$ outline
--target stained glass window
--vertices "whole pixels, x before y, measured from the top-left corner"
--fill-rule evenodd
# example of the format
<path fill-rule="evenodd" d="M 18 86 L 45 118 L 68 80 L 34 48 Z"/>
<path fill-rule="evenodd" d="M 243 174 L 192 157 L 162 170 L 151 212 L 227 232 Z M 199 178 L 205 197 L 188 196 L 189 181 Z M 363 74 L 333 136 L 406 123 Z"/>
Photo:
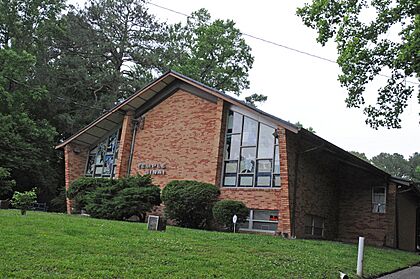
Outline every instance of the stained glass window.
<path fill-rule="evenodd" d="M 118 149 L 120 137 L 120 131 L 117 130 L 107 137 L 93 148 L 91 150 L 89 153 L 86 169 L 85 176 L 96 177 L 107 177 L 111 178 L 115 176 L 116 164 L 118 153 Z"/>

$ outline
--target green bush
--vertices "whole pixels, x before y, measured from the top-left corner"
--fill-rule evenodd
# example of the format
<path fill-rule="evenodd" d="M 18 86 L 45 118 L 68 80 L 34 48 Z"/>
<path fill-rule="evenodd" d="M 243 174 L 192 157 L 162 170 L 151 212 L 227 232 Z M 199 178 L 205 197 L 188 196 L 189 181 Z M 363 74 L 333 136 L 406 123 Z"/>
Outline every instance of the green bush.
<path fill-rule="evenodd" d="M 13 188 L 15 187 L 16 183 L 15 181 L 11 179 L 10 173 L 8 169 L 1 167 L 0 168 L 0 200 L 7 200 L 11 198 L 13 194 Z"/>
<path fill-rule="evenodd" d="M 68 197 L 73 199 L 78 209 L 85 209 L 87 213 L 96 218 L 123 220 L 135 215 L 144 220 L 147 212 L 152 210 L 154 206 L 161 204 L 160 195 L 160 188 L 152 183 L 152 178 L 148 175 L 144 176 L 138 175 L 119 179 L 106 179 L 84 178 L 79 179 L 74 182 L 69 189 L 68 193 Z"/>
<path fill-rule="evenodd" d="M 215 186 L 211 184 L 196 181 L 182 180 L 175 180 L 168 183 L 162 191 L 162 199 L 165 205 L 165 213 L 166 217 L 177 222 L 177 224 L 183 227 L 194 228 L 207 228 L 212 218 L 212 206 L 217 200 L 219 193 L 219 189 Z"/>
<path fill-rule="evenodd" d="M 104 178 L 97 178 L 81 177 L 72 182 L 67 192 L 67 197 L 73 201 L 72 203 L 74 212 L 79 212 L 86 207 L 88 194 L 98 188 L 105 187 L 109 184 L 112 180 Z"/>
<path fill-rule="evenodd" d="M 249 210 L 243 202 L 232 200 L 222 200 L 215 203 L 213 207 L 213 216 L 216 222 L 220 225 L 233 231 L 233 224 L 232 219 L 234 215 L 237 215 L 237 223 L 245 222 L 249 214 Z"/>
<path fill-rule="evenodd" d="M 30 191 L 22 192 L 24 193 L 18 192 L 17 191 L 13 194 L 12 201 L 12 205 L 17 208 L 22 210 L 21 211 L 21 215 L 25 215 L 27 210 L 36 202 L 37 197 L 36 192 L 36 188 L 35 188 Z"/>

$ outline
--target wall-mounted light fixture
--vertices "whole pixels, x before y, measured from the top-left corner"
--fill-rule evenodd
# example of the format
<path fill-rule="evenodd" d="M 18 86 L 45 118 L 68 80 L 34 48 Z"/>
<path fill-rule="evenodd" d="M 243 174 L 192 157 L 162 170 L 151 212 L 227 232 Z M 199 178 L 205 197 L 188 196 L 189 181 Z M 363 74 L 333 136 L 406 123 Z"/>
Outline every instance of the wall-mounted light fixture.
<path fill-rule="evenodd" d="M 80 154 L 81 151 L 79 147 L 75 147 L 73 150 L 74 153 L 76 154 Z"/>

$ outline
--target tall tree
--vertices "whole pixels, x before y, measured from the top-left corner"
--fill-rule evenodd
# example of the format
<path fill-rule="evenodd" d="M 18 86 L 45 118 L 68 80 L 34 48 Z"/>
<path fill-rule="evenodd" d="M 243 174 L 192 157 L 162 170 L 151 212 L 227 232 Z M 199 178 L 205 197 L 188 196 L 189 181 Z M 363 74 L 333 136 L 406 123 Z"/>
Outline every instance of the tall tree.
<path fill-rule="evenodd" d="M 396 153 L 392 154 L 386 153 L 380 153 L 379 155 L 372 157 L 371 162 L 377 167 L 392 175 L 399 177 L 410 179 L 411 177 L 410 172 L 410 168 L 408 162 L 403 155 Z"/>
<path fill-rule="evenodd" d="M 410 167 L 410 171 L 411 179 L 413 179 L 415 181 L 420 182 L 420 153 L 416 152 L 409 158 L 408 162 Z"/>
<path fill-rule="evenodd" d="M 348 151 L 353 155 L 354 155 L 359 158 L 367 162 L 371 162 L 370 161 L 367 157 L 365 153 L 363 153 L 355 151 Z"/>
<path fill-rule="evenodd" d="M 240 31 L 232 20 L 223 20 L 219 19 L 212 21 L 209 13 L 206 9 L 201 9 L 188 16 L 186 24 L 179 23 L 168 27 L 168 43 L 166 46 L 166 55 L 164 56 L 163 69 L 172 69 L 188 76 L 216 89 L 240 95 L 242 90 L 249 88 L 249 84 L 248 75 L 254 61 L 254 58 L 251 53 L 251 48 L 246 43 Z M 251 100 L 258 101 L 257 99 L 251 97 Z"/>
<path fill-rule="evenodd" d="M 54 63 L 54 70 L 52 83 L 55 102 L 51 102 L 51 110 L 55 125 L 61 133 L 62 138 L 66 138 L 126 97 L 133 93 L 151 80 L 157 69 L 157 57 L 163 41 L 163 25 L 157 21 L 148 11 L 144 0 L 124 0 L 120 1 L 102 0 L 89 0 L 84 8 L 69 7 L 69 11 L 63 18 L 60 32 L 55 41 L 55 47 L 58 51 L 58 57 Z"/>
<path fill-rule="evenodd" d="M 44 66 L 48 65 L 49 61 L 51 35 L 64 7 L 64 0 L 0 0 L 0 124 L 0 166 L 10 169 L 11 175 L 16 182 L 16 190 L 27 190 L 37 186 L 41 192 L 41 199 L 47 200 L 55 195 L 56 188 L 59 183 L 59 168 L 61 169 L 60 161 L 53 148 L 55 141 L 56 131 L 46 116 L 45 105 L 49 100 L 49 92 L 42 79 Z"/>
<path fill-rule="evenodd" d="M 342 71 L 339 79 L 341 86 L 347 88 L 348 94 L 346 101 L 348 107 L 359 107 L 364 106 L 364 112 L 367 116 L 366 123 L 375 128 L 382 126 L 389 128 L 401 128 L 401 115 L 409 99 L 417 89 L 417 97 L 420 104 L 420 93 L 414 84 L 407 82 L 407 77 L 419 81 L 420 77 L 420 6 L 418 0 L 384 1 L 344 0 L 340 1 L 326 0 L 311 0 L 310 4 L 306 4 L 297 10 L 297 14 L 301 17 L 305 25 L 318 31 L 317 41 L 324 46 L 331 38 L 336 42 L 339 55 L 337 61 Z M 377 105 L 366 105 L 364 95 L 367 84 L 376 77 L 384 74 L 389 75 L 387 82 L 378 89 Z M 389 34 L 393 30 L 399 30 L 398 37 L 395 41 Z M 365 14 L 369 14 L 369 18 L 364 18 Z"/>

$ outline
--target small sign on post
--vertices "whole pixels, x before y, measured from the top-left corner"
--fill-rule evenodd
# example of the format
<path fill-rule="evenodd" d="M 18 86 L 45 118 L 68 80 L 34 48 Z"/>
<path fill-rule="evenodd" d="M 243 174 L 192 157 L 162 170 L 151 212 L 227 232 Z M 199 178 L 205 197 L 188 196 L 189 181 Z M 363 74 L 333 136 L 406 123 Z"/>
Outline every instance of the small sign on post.
<path fill-rule="evenodd" d="M 163 218 L 159 216 L 149 215 L 148 218 L 148 226 L 147 224 L 148 230 L 165 231 L 166 229 L 166 222 Z"/>
<path fill-rule="evenodd" d="M 232 219 L 234 227 L 234 233 L 236 233 L 236 229 L 237 215 L 235 214 Z"/>

